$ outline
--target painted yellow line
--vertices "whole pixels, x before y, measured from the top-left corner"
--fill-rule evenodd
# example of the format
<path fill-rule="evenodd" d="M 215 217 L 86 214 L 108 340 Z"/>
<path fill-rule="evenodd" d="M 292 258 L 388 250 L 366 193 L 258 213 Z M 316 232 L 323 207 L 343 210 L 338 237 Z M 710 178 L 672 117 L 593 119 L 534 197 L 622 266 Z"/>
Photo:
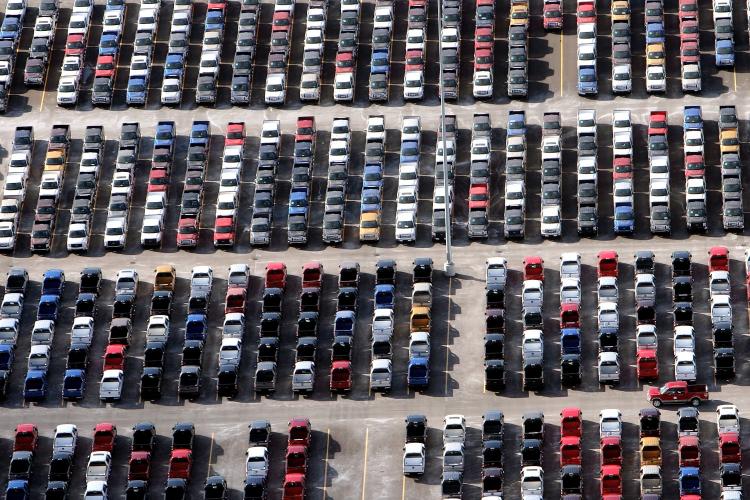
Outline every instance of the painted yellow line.
<path fill-rule="evenodd" d="M 327 484 L 328 462 L 329 458 L 330 434 L 330 428 L 327 428 L 326 433 L 326 445 L 324 463 L 323 486 L 322 491 L 323 495 L 322 496 L 323 500 L 327 498 L 326 496 Z"/>
<path fill-rule="evenodd" d="M 560 74 L 560 95 L 563 96 L 564 94 L 564 88 L 563 84 L 564 80 L 564 41 L 563 32 L 561 29 L 560 34 L 560 66 L 559 70 Z"/>
<path fill-rule="evenodd" d="M 402 500 L 405 500 L 406 498 L 405 492 L 406 490 L 406 476 L 402 474 Z"/>
<path fill-rule="evenodd" d="M 369 427 L 366 428 L 365 443 L 364 453 L 363 468 L 363 472 L 362 487 L 361 500 L 365 500 L 366 487 L 367 465 L 368 446 L 369 440 Z"/>
<path fill-rule="evenodd" d="M 734 90 L 735 94 L 737 91 L 737 76 L 736 65 L 733 69 L 733 74 Z"/>
<path fill-rule="evenodd" d="M 213 451 L 215 434 L 216 433 L 212 432 L 210 441 L 209 450 L 209 458 L 207 468 L 207 477 L 210 476 L 211 462 L 212 464 L 213 456 Z"/>

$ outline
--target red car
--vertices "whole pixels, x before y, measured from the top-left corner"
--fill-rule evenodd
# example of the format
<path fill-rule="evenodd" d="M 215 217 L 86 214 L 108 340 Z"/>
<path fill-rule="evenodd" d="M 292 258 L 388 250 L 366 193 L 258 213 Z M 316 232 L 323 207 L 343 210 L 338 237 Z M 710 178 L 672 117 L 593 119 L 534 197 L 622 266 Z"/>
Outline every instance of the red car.
<path fill-rule="evenodd" d="M 694 41 L 697 43 L 699 40 L 699 28 L 697 20 L 687 19 L 683 19 L 680 23 L 680 38 L 681 42 L 690 41 Z"/>
<path fill-rule="evenodd" d="M 288 446 L 286 452 L 286 474 L 294 474 L 292 473 L 306 474 L 308 455 L 306 446 L 298 445 L 291 446 Z"/>
<path fill-rule="evenodd" d="M 148 481 L 150 477 L 151 454 L 147 451 L 133 451 L 131 453 L 128 465 L 128 480 L 137 480 Z"/>
<path fill-rule="evenodd" d="M 727 432 L 719 435 L 719 443 L 720 463 L 741 463 L 741 447 L 739 434 L 735 432 Z"/>
<path fill-rule="evenodd" d="M 652 349 L 638 349 L 636 357 L 636 364 L 638 380 L 653 380 L 658 379 L 659 370 L 658 369 L 658 360 L 656 351 Z"/>
<path fill-rule="evenodd" d="M 38 441 L 38 429 L 36 425 L 31 423 L 18 424 L 15 430 L 15 432 L 13 451 L 26 451 L 35 452 Z"/>
<path fill-rule="evenodd" d="M 563 28 L 563 18 L 561 6 L 559 2 L 545 2 L 543 9 L 543 25 L 545 30 L 558 30 Z"/>
<path fill-rule="evenodd" d="M 698 63 L 700 58 L 700 52 L 699 47 L 697 41 L 688 40 L 681 43 L 680 54 L 682 64 Z"/>
<path fill-rule="evenodd" d="M 109 344 L 106 348 L 103 358 L 104 362 L 103 370 L 124 370 L 126 354 L 126 346 L 121 344 Z"/>
<path fill-rule="evenodd" d="M 654 111 L 650 113 L 649 120 L 648 131 L 648 135 L 667 135 L 668 124 L 666 111 Z"/>
<path fill-rule="evenodd" d="M 235 236 L 235 218 L 231 216 L 226 217 L 217 217 L 215 221 L 214 232 L 214 245 L 218 247 L 223 246 L 231 246 L 234 244 Z"/>
<path fill-rule="evenodd" d="M 582 437 L 582 413 L 579 408 L 571 407 L 567 407 L 562 410 L 560 414 L 561 418 L 561 437 Z"/>
<path fill-rule="evenodd" d="M 705 174 L 705 165 L 704 160 L 702 155 L 687 155 L 685 158 L 685 174 L 686 178 L 703 177 Z"/>
<path fill-rule="evenodd" d="M 596 23 L 596 10 L 594 2 L 583 2 L 578 4 L 577 15 L 577 20 L 578 24 L 591 23 Z"/>
<path fill-rule="evenodd" d="M 614 158 L 613 163 L 613 180 L 624 179 L 631 179 L 633 174 L 632 161 L 630 157 L 620 157 Z"/>
<path fill-rule="evenodd" d="M 419 8 L 425 8 L 426 6 L 426 0 L 409 0 L 408 3 L 408 8 L 411 9 L 416 7 Z"/>
<path fill-rule="evenodd" d="M 307 141 L 311 142 L 315 140 L 316 128 L 314 116 L 304 116 L 297 119 L 295 142 Z"/>
<path fill-rule="evenodd" d="M 580 437 L 574 436 L 568 436 L 566 437 L 562 437 L 560 441 L 560 466 L 563 467 L 567 465 L 581 465 L 581 457 L 582 453 Z"/>
<path fill-rule="evenodd" d="M 199 235 L 198 231 L 197 220 L 192 218 L 181 218 L 178 223 L 177 242 L 178 247 L 186 248 L 189 247 L 195 247 L 198 241 Z"/>
<path fill-rule="evenodd" d="M 698 20 L 699 11 L 698 0 L 679 0 L 679 8 L 678 13 L 680 21 L 685 20 Z"/>
<path fill-rule="evenodd" d="M 700 467 L 700 460 L 701 456 L 699 439 L 698 436 L 689 435 L 691 436 L 680 436 L 678 443 L 678 462 L 680 467 Z"/>
<path fill-rule="evenodd" d="M 303 264 L 302 273 L 302 288 L 321 288 L 324 271 L 322 263 L 314 261 Z"/>
<path fill-rule="evenodd" d="M 615 495 L 622 495 L 622 478 L 621 467 L 618 465 L 608 465 L 601 468 L 601 494 L 602 496 L 610 494 Z"/>
<path fill-rule="evenodd" d="M 108 78 L 112 78 L 114 75 L 116 64 L 114 56 L 108 55 L 104 55 L 97 58 L 95 74 L 95 78 L 103 77 Z"/>
<path fill-rule="evenodd" d="M 292 23 L 291 13 L 287 11 L 278 11 L 274 13 L 272 20 L 272 31 L 290 31 Z"/>
<path fill-rule="evenodd" d="M 99 423 L 94 428 L 94 435 L 92 447 L 92 452 L 101 451 L 106 451 L 112 453 L 117 435 L 117 429 L 115 425 L 111 423 Z"/>
<path fill-rule="evenodd" d="M 601 251 L 597 256 L 597 271 L 598 277 L 603 277 L 607 276 L 614 277 L 618 277 L 618 254 L 614 251 Z"/>
<path fill-rule="evenodd" d="M 352 384 L 352 365 L 350 361 L 340 360 L 337 361 L 333 361 L 330 372 L 330 390 L 333 392 L 347 392 L 351 390 Z"/>
<path fill-rule="evenodd" d="M 487 185 L 482 184 L 471 186 L 469 194 L 469 210 L 478 209 L 486 209 L 488 206 L 489 197 Z"/>
<path fill-rule="evenodd" d="M 73 34 L 68 36 L 66 41 L 65 56 L 78 55 L 82 55 L 85 51 L 86 47 L 86 43 L 82 34 Z"/>
<path fill-rule="evenodd" d="M 209 2 L 207 8 L 210 9 L 225 10 L 226 6 L 226 1 L 224 0 L 211 0 L 213 1 Z"/>
<path fill-rule="evenodd" d="M 342 73 L 352 73 L 354 70 L 355 63 L 353 55 L 351 52 L 341 52 L 336 55 L 335 66 L 335 70 L 337 74 Z"/>
<path fill-rule="evenodd" d="M 420 50 L 411 50 L 407 51 L 405 61 L 405 71 L 424 71 L 424 61 L 423 52 Z"/>
<path fill-rule="evenodd" d="M 265 270 L 265 281 L 264 286 L 267 288 L 280 288 L 285 289 L 287 277 L 287 270 L 286 265 L 282 262 L 271 262 L 266 265 Z"/>
<path fill-rule="evenodd" d="M 620 437 L 612 436 L 601 438 L 600 445 L 600 463 L 602 467 L 609 465 L 622 465 L 622 442 Z"/>
<path fill-rule="evenodd" d="M 192 466 L 192 454 L 191 450 L 185 449 L 176 449 L 171 451 L 171 455 L 169 461 L 168 478 L 179 478 L 189 480 Z"/>
<path fill-rule="evenodd" d="M 170 180 L 169 176 L 167 171 L 162 169 L 151 169 L 149 175 L 148 188 L 148 192 L 168 192 Z"/>
<path fill-rule="evenodd" d="M 526 257 L 523 261 L 524 273 L 524 280 L 537 280 L 544 281 L 544 262 L 542 258 L 537 256 Z"/>
<path fill-rule="evenodd" d="M 709 273 L 716 271 L 729 271 L 729 249 L 724 246 L 715 246 L 710 248 L 708 253 L 709 257 Z"/>
<path fill-rule="evenodd" d="M 475 52 L 474 71 L 491 70 L 493 66 L 493 54 L 491 50 L 486 49 L 482 49 Z"/>
<path fill-rule="evenodd" d="M 311 424 L 309 419 L 304 417 L 297 417 L 290 420 L 288 424 L 288 433 L 289 435 L 288 446 L 298 445 L 309 446 L 311 439 Z"/>
<path fill-rule="evenodd" d="M 486 27 L 484 28 L 477 28 L 475 31 L 475 37 L 474 50 L 487 49 L 492 50 L 494 47 L 494 35 L 491 29 Z"/>
<path fill-rule="evenodd" d="M 303 500 L 305 496 L 305 484 L 306 480 L 305 475 L 297 473 L 292 473 L 285 476 L 283 487 L 283 493 L 282 500 Z"/>
<path fill-rule="evenodd" d="M 561 304 L 560 311 L 560 328 L 580 328 L 580 309 L 578 304 L 572 303 Z"/>
<path fill-rule="evenodd" d="M 244 145 L 245 137 L 245 122 L 229 122 L 227 129 L 225 140 L 225 146 Z"/>
<path fill-rule="evenodd" d="M 225 314 L 234 313 L 244 313 L 246 308 L 246 300 L 247 292 L 246 288 L 238 287 L 230 287 L 227 291 L 225 299 Z"/>

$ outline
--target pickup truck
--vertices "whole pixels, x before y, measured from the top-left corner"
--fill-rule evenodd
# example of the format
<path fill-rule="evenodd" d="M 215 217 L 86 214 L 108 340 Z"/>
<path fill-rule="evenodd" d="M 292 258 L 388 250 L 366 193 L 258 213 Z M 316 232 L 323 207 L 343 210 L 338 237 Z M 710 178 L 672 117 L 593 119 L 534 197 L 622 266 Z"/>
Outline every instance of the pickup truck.
<path fill-rule="evenodd" d="M 33 152 L 34 140 L 34 134 L 33 127 L 29 126 L 20 126 L 16 127 L 14 137 L 12 143 L 12 151 L 16 152 L 28 150 Z"/>
<path fill-rule="evenodd" d="M 58 124 L 52 126 L 50 137 L 48 144 L 48 151 L 57 150 L 62 150 L 67 153 L 70 143 L 70 126 L 66 124 Z"/>
<path fill-rule="evenodd" d="M 650 387 L 648 393 L 648 399 L 654 407 L 659 407 L 665 404 L 684 404 L 688 403 L 697 407 L 703 402 L 709 400 L 709 393 L 705 384 L 689 384 L 684 381 L 672 381 L 660 387 Z"/>

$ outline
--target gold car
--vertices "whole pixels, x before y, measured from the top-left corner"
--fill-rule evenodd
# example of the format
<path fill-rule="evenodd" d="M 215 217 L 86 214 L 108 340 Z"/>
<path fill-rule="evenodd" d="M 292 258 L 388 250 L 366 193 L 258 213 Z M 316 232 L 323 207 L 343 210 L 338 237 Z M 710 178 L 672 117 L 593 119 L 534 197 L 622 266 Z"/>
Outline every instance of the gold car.
<path fill-rule="evenodd" d="M 63 150 L 52 150 L 47 153 L 44 167 L 44 171 L 48 172 L 59 171 L 63 171 L 65 166 L 66 158 Z"/>
<path fill-rule="evenodd" d="M 660 66 L 664 64 L 665 60 L 665 49 L 663 43 L 655 43 L 647 45 L 646 51 L 647 61 L 647 66 L 656 65 Z"/>
<path fill-rule="evenodd" d="M 629 2 L 626 0 L 616 0 L 612 3 L 611 14 L 611 22 L 623 22 L 630 23 L 630 16 L 631 12 Z"/>
<path fill-rule="evenodd" d="M 379 241 L 380 235 L 380 212 L 366 212 L 361 214 L 359 237 L 361 241 Z"/>
<path fill-rule="evenodd" d="M 155 270 L 154 290 L 159 290 L 174 291 L 176 279 L 176 271 L 174 266 L 169 264 L 157 266 Z"/>
<path fill-rule="evenodd" d="M 723 155 L 727 153 L 739 153 L 739 142 L 738 131 L 735 129 L 728 129 L 720 132 L 719 140 L 720 144 L 720 154 Z"/>
<path fill-rule="evenodd" d="M 529 13 L 528 4 L 524 3 L 518 3 L 512 5 L 510 11 L 510 26 L 528 26 L 529 18 Z"/>

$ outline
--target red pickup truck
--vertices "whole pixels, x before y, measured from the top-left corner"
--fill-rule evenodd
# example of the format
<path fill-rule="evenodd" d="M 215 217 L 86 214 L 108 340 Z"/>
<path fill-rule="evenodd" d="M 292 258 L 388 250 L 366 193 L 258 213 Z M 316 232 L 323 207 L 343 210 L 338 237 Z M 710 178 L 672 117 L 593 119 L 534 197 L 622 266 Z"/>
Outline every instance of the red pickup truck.
<path fill-rule="evenodd" d="M 697 407 L 703 402 L 709 400 L 709 393 L 705 384 L 689 384 L 684 381 L 675 381 L 669 382 L 659 388 L 653 387 L 648 390 L 648 399 L 654 407 L 659 407 L 665 404 L 690 404 Z"/>

